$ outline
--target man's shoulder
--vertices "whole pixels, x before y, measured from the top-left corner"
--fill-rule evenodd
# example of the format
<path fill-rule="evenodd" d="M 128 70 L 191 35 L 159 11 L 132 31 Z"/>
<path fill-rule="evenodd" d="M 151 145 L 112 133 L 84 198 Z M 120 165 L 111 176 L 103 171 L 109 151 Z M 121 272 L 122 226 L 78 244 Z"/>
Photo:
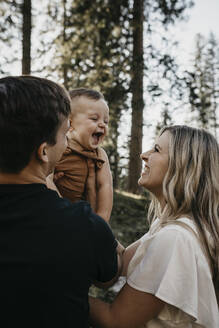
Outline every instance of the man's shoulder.
<path fill-rule="evenodd" d="M 89 203 L 85 201 L 81 200 L 73 203 L 69 200 L 66 198 L 62 198 L 55 192 L 51 192 L 50 195 L 47 196 L 47 201 L 52 204 L 52 209 L 53 211 L 58 213 L 59 214 L 71 215 L 73 213 L 77 213 L 83 215 L 90 215 L 91 211 L 91 208 Z"/>
<path fill-rule="evenodd" d="M 64 219 L 75 217 L 86 220 L 90 225 L 92 230 L 104 229 L 108 228 L 108 226 L 105 221 L 92 211 L 90 204 L 86 201 L 82 200 L 72 203 L 72 202 L 65 198 L 60 198 L 56 192 L 51 192 L 49 197 L 47 199 L 47 204 L 56 217 L 60 217 L 60 218 Z"/>

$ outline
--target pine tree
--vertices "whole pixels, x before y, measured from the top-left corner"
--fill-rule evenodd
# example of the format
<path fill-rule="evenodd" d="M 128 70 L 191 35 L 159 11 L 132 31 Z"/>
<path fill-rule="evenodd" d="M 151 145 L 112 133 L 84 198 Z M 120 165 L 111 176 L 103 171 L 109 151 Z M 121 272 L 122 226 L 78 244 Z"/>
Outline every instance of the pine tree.
<path fill-rule="evenodd" d="M 210 35 L 207 42 L 206 57 L 206 70 L 208 77 L 208 81 L 210 92 L 210 98 L 211 106 L 209 115 L 210 125 L 209 127 L 213 134 L 217 137 L 217 130 L 219 126 L 218 124 L 217 111 L 219 104 L 219 44 L 216 39 L 213 33 L 210 33 Z"/>
<path fill-rule="evenodd" d="M 0 1 L 0 46 L 2 50 L 1 61 L 1 68 L 0 73 L 4 74 L 8 74 L 8 72 L 14 64 L 21 64 L 21 70 L 22 74 L 30 74 L 31 64 L 31 17 L 32 19 L 31 10 L 31 0 L 8 0 L 4 1 Z"/>
<path fill-rule="evenodd" d="M 22 9 L 23 22 L 22 27 L 22 74 L 30 74 L 31 72 L 31 27 L 32 29 L 31 22 L 31 0 L 23 0 Z"/>
<path fill-rule="evenodd" d="M 143 0 L 134 0 L 133 9 L 133 22 L 132 26 L 133 30 L 133 43 L 132 66 L 132 77 L 131 81 L 132 103 L 132 120 L 131 131 L 130 150 L 129 165 L 128 186 L 128 190 L 134 193 L 138 193 L 139 189 L 137 182 L 140 176 L 141 170 L 141 160 L 139 160 L 139 156 L 142 152 L 143 123 L 143 110 L 144 106 L 143 95 L 143 76 L 144 72 L 143 55 L 143 26 L 144 18 L 143 14 L 144 10 L 143 5 Z"/>
<path fill-rule="evenodd" d="M 0 3 L 0 50 L 0 57 L 1 61 L 0 68 L 0 74 L 4 75 L 8 75 L 11 68 L 20 62 L 21 56 L 19 52 L 21 37 L 20 29 L 21 27 L 21 17 L 20 10 L 21 2 L 12 0 L 7 0 L 5 1 L 1 0 Z M 13 49 L 13 51 L 10 50 Z"/>
<path fill-rule="evenodd" d="M 192 111 L 197 122 L 197 126 L 205 128 L 211 130 L 217 137 L 217 130 L 218 126 L 217 119 L 217 112 L 219 96 L 219 45 L 216 40 L 212 33 L 207 40 L 203 36 L 198 34 L 196 38 L 196 51 L 194 61 L 194 67 L 193 71 L 188 72 L 187 79 L 187 83 L 189 94 L 189 103 Z"/>

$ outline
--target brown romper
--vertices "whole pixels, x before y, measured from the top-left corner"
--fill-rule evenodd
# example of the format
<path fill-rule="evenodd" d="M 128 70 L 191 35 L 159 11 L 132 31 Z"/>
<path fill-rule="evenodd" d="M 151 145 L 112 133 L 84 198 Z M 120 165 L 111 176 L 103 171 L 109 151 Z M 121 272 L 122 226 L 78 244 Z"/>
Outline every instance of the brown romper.
<path fill-rule="evenodd" d="M 96 173 L 98 169 L 100 169 L 105 161 L 101 158 L 100 153 L 100 149 L 98 148 L 95 150 L 86 150 L 75 140 L 69 139 L 67 148 L 63 155 L 61 159 L 56 166 L 55 173 L 60 171 L 64 173 L 64 176 L 60 178 L 56 181 L 56 185 L 61 195 L 66 198 L 73 202 L 80 200 L 85 200 L 89 201 L 93 209 L 96 210 Z"/>

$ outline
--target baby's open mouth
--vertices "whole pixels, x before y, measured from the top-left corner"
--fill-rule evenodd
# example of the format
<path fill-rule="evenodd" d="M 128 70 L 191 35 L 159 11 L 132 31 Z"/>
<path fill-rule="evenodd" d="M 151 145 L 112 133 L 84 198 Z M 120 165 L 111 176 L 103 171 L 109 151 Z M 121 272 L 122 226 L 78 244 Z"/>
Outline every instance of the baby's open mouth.
<path fill-rule="evenodd" d="M 92 136 L 94 139 L 96 143 L 98 143 L 101 137 L 102 135 L 103 137 L 103 132 L 96 132 L 98 133 L 93 133 Z"/>

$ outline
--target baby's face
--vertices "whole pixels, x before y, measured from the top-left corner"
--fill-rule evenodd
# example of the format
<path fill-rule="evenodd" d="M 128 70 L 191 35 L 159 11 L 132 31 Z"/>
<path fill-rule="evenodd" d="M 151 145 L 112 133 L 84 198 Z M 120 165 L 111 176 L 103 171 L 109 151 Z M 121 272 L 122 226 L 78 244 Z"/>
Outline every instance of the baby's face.
<path fill-rule="evenodd" d="M 97 100 L 93 100 L 83 96 L 77 98 L 72 101 L 72 107 L 74 114 L 72 118 L 72 126 L 73 130 L 71 135 L 73 139 L 80 143 L 84 148 L 88 150 L 92 150 L 96 149 L 103 140 L 106 135 L 108 130 L 109 114 L 109 109 L 106 103 L 103 99 Z"/>

